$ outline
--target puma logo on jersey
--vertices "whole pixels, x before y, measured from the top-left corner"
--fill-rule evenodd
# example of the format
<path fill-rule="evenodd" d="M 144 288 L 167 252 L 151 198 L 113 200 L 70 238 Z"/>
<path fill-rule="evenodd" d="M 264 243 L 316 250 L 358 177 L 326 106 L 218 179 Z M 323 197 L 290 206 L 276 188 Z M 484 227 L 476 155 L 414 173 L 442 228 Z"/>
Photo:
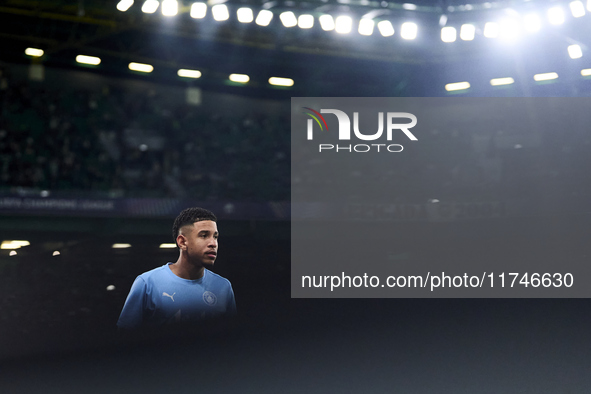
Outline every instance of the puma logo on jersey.
<path fill-rule="evenodd" d="M 162 295 L 165 296 L 166 296 L 172 299 L 173 303 L 174 302 L 174 298 L 173 297 L 176 293 L 176 292 L 172 294 L 174 295 L 169 295 L 169 294 L 165 292 L 164 291 Z"/>

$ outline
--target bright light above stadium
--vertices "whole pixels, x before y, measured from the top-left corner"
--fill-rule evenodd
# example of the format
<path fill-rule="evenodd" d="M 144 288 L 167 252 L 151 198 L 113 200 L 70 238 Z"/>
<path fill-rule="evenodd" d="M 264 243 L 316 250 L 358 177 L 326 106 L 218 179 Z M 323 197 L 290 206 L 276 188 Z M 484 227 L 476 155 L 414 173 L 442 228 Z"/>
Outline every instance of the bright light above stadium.
<path fill-rule="evenodd" d="M 544 81 L 556 79 L 558 78 L 558 74 L 555 72 L 552 72 L 550 73 L 537 74 L 533 76 L 534 80 L 539 82 L 540 81 Z"/>
<path fill-rule="evenodd" d="M 273 17 L 273 13 L 271 11 L 267 10 L 261 10 L 258 15 L 255 21 L 256 24 L 260 26 L 268 26 L 270 23 Z"/>
<path fill-rule="evenodd" d="M 159 1 L 155 0 L 146 0 L 142 6 L 141 10 L 145 13 L 151 14 L 155 12 L 158 9 L 159 5 Z"/>
<path fill-rule="evenodd" d="M 497 23 L 493 22 L 486 22 L 483 34 L 486 38 L 494 38 L 498 37 L 499 33 L 499 27 Z"/>
<path fill-rule="evenodd" d="M 585 69 L 581 70 L 581 75 L 584 76 L 591 76 L 591 69 Z"/>
<path fill-rule="evenodd" d="M 297 25 L 297 18 L 296 18 L 294 13 L 290 11 L 285 11 L 287 12 L 282 12 L 280 15 L 280 19 L 284 26 L 289 28 Z"/>
<path fill-rule="evenodd" d="M 460 33 L 460 38 L 465 41 L 471 41 L 474 39 L 475 35 L 475 26 L 471 24 L 464 24 L 461 26 Z"/>
<path fill-rule="evenodd" d="M 229 12 L 227 6 L 224 4 L 218 4 L 212 7 L 212 13 L 214 20 L 219 21 L 224 21 L 229 19 Z"/>
<path fill-rule="evenodd" d="M 195 19 L 201 19 L 205 17 L 206 16 L 207 6 L 206 4 L 201 2 L 196 2 L 198 3 L 193 3 L 191 7 L 190 16 Z"/>
<path fill-rule="evenodd" d="M 587 11 L 591 12 L 591 0 L 587 0 Z"/>
<path fill-rule="evenodd" d="M 358 30 L 359 34 L 366 36 L 369 36 L 373 34 L 375 22 L 371 19 L 367 18 L 364 18 L 360 20 Z"/>
<path fill-rule="evenodd" d="M 153 66 L 149 64 L 145 64 L 132 62 L 128 66 L 130 70 L 135 71 L 147 73 L 149 73 L 153 71 Z"/>
<path fill-rule="evenodd" d="M 538 32 L 541 28 L 541 21 L 540 17 L 536 14 L 527 14 L 523 19 L 524 25 L 524 29 L 528 32 L 533 33 Z"/>
<path fill-rule="evenodd" d="M 565 17 L 563 9 L 559 6 L 556 6 L 551 8 L 547 11 L 547 15 L 549 23 L 553 25 L 560 25 L 564 23 Z"/>
<path fill-rule="evenodd" d="M 377 26 L 379 31 L 381 35 L 385 37 L 389 37 L 395 34 L 394 28 L 391 22 L 387 20 L 383 20 L 383 21 L 378 22 Z"/>
<path fill-rule="evenodd" d="M 459 83 L 454 83 L 446 84 L 445 87 L 446 91 L 452 91 L 465 90 L 470 88 L 470 86 L 469 82 L 457 82 Z"/>
<path fill-rule="evenodd" d="M 326 14 L 320 16 L 319 19 L 320 25 L 321 23 L 321 28 L 325 31 L 331 31 L 335 29 L 335 25 L 333 17 L 330 15 Z"/>
<path fill-rule="evenodd" d="M 26 48 L 25 50 L 25 54 L 32 57 L 39 57 L 43 56 L 44 52 L 42 49 L 34 48 Z"/>
<path fill-rule="evenodd" d="M 186 78 L 191 78 L 196 79 L 201 77 L 202 73 L 198 70 L 183 69 L 179 69 L 177 73 L 178 76 Z"/>
<path fill-rule="evenodd" d="M 101 63 L 101 59 L 97 57 L 81 55 L 76 56 L 76 61 L 79 63 L 93 65 L 97 65 Z"/>
<path fill-rule="evenodd" d="M 352 22 L 353 22 L 351 17 L 345 15 L 341 15 L 336 18 L 335 23 L 335 31 L 338 33 L 343 34 L 347 34 L 351 32 L 352 28 Z"/>
<path fill-rule="evenodd" d="M 159 248 L 164 249 L 176 248 L 177 246 L 176 244 L 172 243 L 163 243 L 159 245 Z"/>
<path fill-rule="evenodd" d="M 294 85 L 294 81 L 292 79 L 288 78 L 275 77 L 271 77 L 268 81 L 269 81 L 269 84 L 276 86 L 281 86 L 290 87 Z"/>
<path fill-rule="evenodd" d="M 308 29 L 313 27 L 314 23 L 314 18 L 312 15 L 308 14 L 303 14 L 298 17 L 298 26 L 302 29 Z"/>
<path fill-rule="evenodd" d="M 237 18 L 239 22 L 244 23 L 251 23 L 254 19 L 253 10 L 247 7 L 242 7 L 237 10 Z"/>
<path fill-rule="evenodd" d="M 174 16 L 178 14 L 178 1 L 176 0 L 163 0 L 162 4 L 161 11 L 164 16 Z"/>
<path fill-rule="evenodd" d="M 568 48 L 568 52 L 571 59 L 577 59 L 582 57 L 582 50 L 580 46 L 575 44 L 576 45 L 570 45 Z"/>
<path fill-rule="evenodd" d="M 415 23 L 411 22 L 406 22 L 402 24 L 400 33 L 402 38 L 408 40 L 412 40 L 416 38 L 417 37 L 418 27 Z"/>
<path fill-rule="evenodd" d="M 506 77 L 504 78 L 500 78 L 492 79 L 491 78 L 490 83 L 492 86 L 496 86 L 509 85 L 514 83 L 514 79 L 510 77 Z"/>
<path fill-rule="evenodd" d="M 499 28 L 499 36 L 504 39 L 507 39 L 511 40 L 517 38 L 519 34 L 519 25 L 515 19 L 505 19 L 501 21 Z"/>
<path fill-rule="evenodd" d="M 1 245 L 0 244 L 0 249 L 18 249 L 24 246 L 29 246 L 31 242 L 24 240 L 6 240 L 8 241 L 3 241 Z"/>
<path fill-rule="evenodd" d="M 121 249 L 130 248 L 131 246 L 131 244 L 125 243 L 116 243 L 112 245 L 113 250 L 114 249 Z"/>
<path fill-rule="evenodd" d="M 116 7 L 119 11 L 124 12 L 126 11 L 133 5 L 134 1 L 135 0 L 120 0 Z"/>
<path fill-rule="evenodd" d="M 410 10 L 412 11 L 417 9 L 418 8 L 415 4 L 409 3 L 404 3 L 402 6 L 402 8 L 406 10 Z"/>
<path fill-rule="evenodd" d="M 250 79 L 248 75 L 240 74 L 232 74 L 229 76 L 229 80 L 233 82 L 241 83 L 245 83 L 249 82 Z"/>
<path fill-rule="evenodd" d="M 457 33 L 455 28 L 450 26 L 446 26 L 441 29 L 441 41 L 449 43 L 454 42 L 456 41 Z"/>
<path fill-rule="evenodd" d="M 573 17 L 578 18 L 584 16 L 586 12 L 585 11 L 585 7 L 582 1 L 578 0 L 574 1 L 572 1 L 569 5 Z"/>

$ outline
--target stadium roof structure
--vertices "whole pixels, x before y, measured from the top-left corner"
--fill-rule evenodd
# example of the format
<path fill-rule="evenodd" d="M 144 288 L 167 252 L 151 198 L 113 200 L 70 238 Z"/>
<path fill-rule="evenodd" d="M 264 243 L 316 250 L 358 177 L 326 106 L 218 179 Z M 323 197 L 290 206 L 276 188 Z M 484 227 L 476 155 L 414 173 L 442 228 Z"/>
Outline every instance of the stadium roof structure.
<path fill-rule="evenodd" d="M 576 15 L 570 2 L 522 1 L 446 0 L 381 1 L 363 0 L 257 1 L 211 1 L 204 3 L 205 15 L 198 19 L 191 14 L 194 1 L 153 0 L 160 8 L 150 14 L 142 11 L 144 0 L 128 1 L 129 8 L 123 11 L 117 9 L 120 0 L 58 0 L 54 1 L 6 0 L 0 7 L 0 39 L 2 43 L 0 61 L 23 63 L 40 63 L 60 67 L 81 67 L 75 60 L 78 55 L 100 57 L 101 65 L 84 65 L 98 73 L 129 75 L 128 63 L 134 62 L 153 65 L 152 77 L 180 84 L 177 69 L 199 70 L 202 77 L 195 84 L 218 89 L 237 84 L 228 81 L 228 75 L 234 73 L 250 75 L 247 89 L 267 89 L 270 77 L 292 78 L 296 82 L 286 95 L 369 95 L 382 96 L 446 94 L 442 87 L 447 83 L 482 77 L 482 86 L 489 86 L 490 78 L 513 77 L 533 83 L 533 74 L 558 70 L 562 80 L 567 73 L 578 83 L 581 76 L 578 70 L 591 68 L 591 62 L 584 64 L 591 38 L 591 4 L 583 5 L 582 15 Z M 348 17 L 350 33 L 340 34 L 321 25 L 320 17 L 327 15 L 338 23 L 338 16 Z M 292 19 L 308 14 L 312 27 L 289 26 L 283 19 L 283 12 L 291 12 Z M 528 15 L 538 15 L 541 27 L 539 32 L 524 32 L 522 23 Z M 212 7 L 224 4 L 227 8 L 228 20 L 218 21 L 212 17 Z M 266 27 L 256 24 L 256 17 L 262 10 L 271 11 L 273 18 Z M 564 21 L 557 26 L 548 14 L 553 7 L 559 7 Z M 164 3 L 174 1 L 178 8 L 174 16 L 163 16 Z M 486 35 L 487 24 L 498 21 L 499 39 Z M 404 23 L 414 23 L 416 38 L 404 39 Z M 42 57 L 32 58 L 23 52 L 29 47 L 43 49 Z M 251 9 L 250 19 L 239 21 L 237 10 L 246 7 Z M 577 46 L 582 55 L 574 62 L 569 56 L 572 45 Z M 388 22 L 393 30 L 391 35 L 382 32 L 379 22 Z M 465 39 L 463 25 L 472 25 L 472 39 Z M 360 21 L 370 29 L 361 34 Z M 443 28 L 452 35 L 443 41 Z M 523 85 L 520 95 L 532 92 Z M 520 37 L 515 41 L 512 36 L 518 29 Z"/>

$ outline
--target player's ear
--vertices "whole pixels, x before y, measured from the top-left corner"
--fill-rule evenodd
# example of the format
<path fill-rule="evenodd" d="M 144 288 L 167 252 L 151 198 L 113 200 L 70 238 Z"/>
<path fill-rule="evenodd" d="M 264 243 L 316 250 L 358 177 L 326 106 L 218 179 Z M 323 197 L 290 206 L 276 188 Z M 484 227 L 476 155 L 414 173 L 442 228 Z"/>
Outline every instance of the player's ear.
<path fill-rule="evenodd" d="M 186 238 L 181 234 L 179 234 L 176 239 L 177 245 L 178 246 L 180 250 L 186 250 L 187 247 L 186 242 Z"/>

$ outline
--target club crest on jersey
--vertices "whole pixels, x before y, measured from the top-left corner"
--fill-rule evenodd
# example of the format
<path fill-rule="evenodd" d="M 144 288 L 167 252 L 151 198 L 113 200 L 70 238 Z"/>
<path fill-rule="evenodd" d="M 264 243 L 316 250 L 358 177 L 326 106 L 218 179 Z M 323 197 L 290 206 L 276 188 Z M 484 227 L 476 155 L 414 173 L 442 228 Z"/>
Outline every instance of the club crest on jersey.
<path fill-rule="evenodd" d="M 212 306 L 216 304 L 217 300 L 217 299 L 216 295 L 209 291 L 205 291 L 203 294 L 203 299 L 206 304 Z"/>

